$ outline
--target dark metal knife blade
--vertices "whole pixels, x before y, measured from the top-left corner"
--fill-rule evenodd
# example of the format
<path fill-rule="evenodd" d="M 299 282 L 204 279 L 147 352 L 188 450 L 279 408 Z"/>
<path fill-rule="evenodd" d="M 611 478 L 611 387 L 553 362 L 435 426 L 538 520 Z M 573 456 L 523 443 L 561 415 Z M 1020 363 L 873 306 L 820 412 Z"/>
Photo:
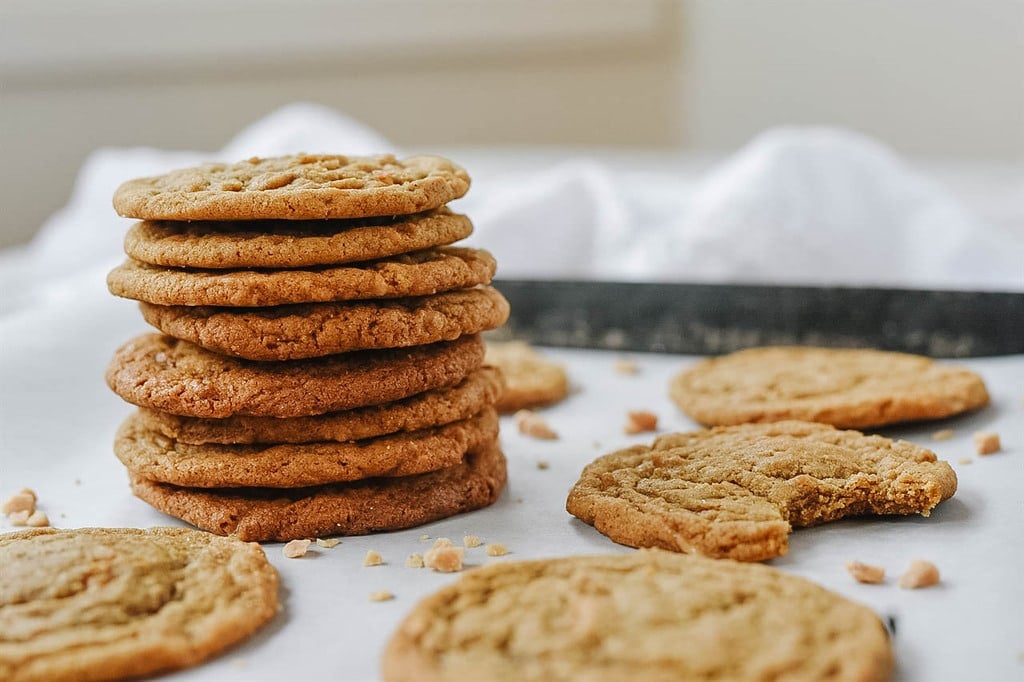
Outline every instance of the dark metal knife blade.
<path fill-rule="evenodd" d="M 913 290 L 905 289 L 575 281 L 495 280 L 494 285 L 511 302 L 510 322 L 491 338 L 520 338 L 539 345 L 692 354 L 719 354 L 759 345 L 811 345 L 833 347 L 866 347 L 916 353 L 937 357 L 972 357 L 1024 353 L 1024 293 Z"/>

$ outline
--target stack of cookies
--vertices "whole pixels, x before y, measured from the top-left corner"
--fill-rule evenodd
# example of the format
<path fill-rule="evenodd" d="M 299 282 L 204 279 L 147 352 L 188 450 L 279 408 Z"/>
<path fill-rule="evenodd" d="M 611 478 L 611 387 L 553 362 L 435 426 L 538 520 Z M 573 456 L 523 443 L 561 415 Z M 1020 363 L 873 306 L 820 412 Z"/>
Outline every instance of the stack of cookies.
<path fill-rule="evenodd" d="M 110 388 L 140 409 L 126 420 L 116 436 L 115 453 L 129 470 L 133 492 L 157 508 L 208 531 L 262 542 L 405 528 L 493 504 L 507 477 L 494 405 L 503 390 L 500 373 L 485 365 L 481 332 L 504 324 L 509 312 L 507 301 L 489 285 L 497 264 L 487 251 L 450 246 L 473 231 L 469 220 L 444 206 L 469 190 L 466 171 L 440 157 L 352 157 L 304 155 L 208 165 L 126 182 L 114 194 L 117 213 L 143 221 L 132 225 L 124 244 L 129 259 L 108 275 L 110 292 L 139 301 L 144 318 L 161 332 L 135 337 L 117 351 L 105 375 Z"/>

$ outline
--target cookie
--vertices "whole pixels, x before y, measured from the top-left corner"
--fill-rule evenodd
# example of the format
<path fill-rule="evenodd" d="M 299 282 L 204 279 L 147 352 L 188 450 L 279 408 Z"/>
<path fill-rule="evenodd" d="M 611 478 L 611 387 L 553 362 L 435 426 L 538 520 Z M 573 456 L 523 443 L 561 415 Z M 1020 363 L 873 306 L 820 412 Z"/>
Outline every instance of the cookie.
<path fill-rule="evenodd" d="M 489 286 L 447 292 L 430 296 L 362 302 L 304 304 L 251 309 L 168 306 L 139 303 L 142 313 L 147 322 L 170 336 L 189 341 L 215 352 L 253 360 L 292 360 L 359 350 L 403 347 L 451 340 L 500 326 L 508 319 L 509 305 L 498 291 Z"/>
<path fill-rule="evenodd" d="M 905 421 L 943 418 L 986 405 L 990 399 L 980 376 L 961 368 L 939 364 L 926 357 L 900 353 L 858 349 L 834 349 L 803 347 L 764 347 L 750 349 L 702 361 L 675 377 L 670 386 L 671 397 L 686 414 L 704 425 L 721 425 L 796 419 L 826 423 L 843 428 L 863 428 Z"/>
<path fill-rule="evenodd" d="M 107 386 L 129 403 L 183 416 L 213 418 L 241 415 L 268 417 L 302 417 L 390 402 L 437 388 L 456 385 L 482 364 L 484 349 L 479 335 L 464 336 L 454 341 L 409 348 L 355 352 L 311 360 L 265 363 L 242 360 L 212 353 L 193 344 L 157 334 L 146 334 L 131 340 L 117 350 L 106 372 Z"/>
<path fill-rule="evenodd" d="M 286 490 L 264 489 L 204 490 L 172 486 L 133 476 L 130 481 L 136 495 L 156 508 L 202 529 L 251 541 L 280 541 L 332 535 L 358 535 L 412 527 L 490 505 L 496 501 L 506 481 L 505 459 L 497 444 L 493 443 L 468 455 L 463 463 L 437 471 L 408 477 L 366 480 L 352 483 Z"/>
<path fill-rule="evenodd" d="M 786 554 L 791 527 L 809 526 L 860 514 L 929 514 L 932 508 L 955 493 L 958 481 L 952 468 L 928 450 L 909 443 L 808 422 L 787 421 L 726 427 L 661 436 L 650 446 L 635 446 L 600 457 L 585 468 L 569 495 L 566 507 L 569 512 L 618 543 L 639 547 L 653 547 L 747 561 L 759 561 Z"/>
<path fill-rule="evenodd" d="M 495 563 L 465 573 L 459 580 L 419 602 L 399 626 L 385 649 L 381 667 L 385 682 L 416 679 L 422 682 L 580 680 L 591 682 L 705 680 L 825 680 L 866 682 L 888 680 L 895 661 L 885 628 L 874 611 L 804 579 L 764 566 L 645 550 L 627 555 L 571 557 L 532 561 Z"/>
<path fill-rule="evenodd" d="M 444 209 L 396 218 L 390 216 L 342 221 L 287 221 L 209 222 L 144 221 L 136 223 L 129 229 L 124 242 L 125 252 L 134 260 L 159 266 L 216 269 L 263 268 L 295 268 L 338 264 L 371 260 L 448 244 L 467 238 L 472 234 L 473 227 L 468 217 Z"/>
<path fill-rule="evenodd" d="M 0 535 L 0 564 L 3 575 L 0 591 L 0 678 L 12 682 L 67 680 L 105 680 L 140 677 L 196 665 L 251 635 L 277 613 L 278 576 L 259 546 L 183 528 L 58 530 L 47 528 Z"/>
<path fill-rule="evenodd" d="M 152 480 L 183 486 L 205 488 L 252 487 L 291 488 L 351 481 L 374 477 L 398 477 L 434 471 L 461 463 L 468 453 L 494 441 L 498 434 L 498 418 L 493 408 L 485 408 L 481 413 L 469 419 L 418 431 L 396 434 L 349 443 L 329 442 L 271 445 L 225 445 L 213 444 L 193 445 L 175 442 L 145 428 L 136 416 L 130 416 L 119 429 L 114 444 L 114 452 L 132 474 Z"/>
<path fill-rule="evenodd" d="M 355 218 L 418 213 L 437 208 L 464 195 L 471 181 L 462 168 L 441 157 L 418 156 L 400 160 L 390 155 L 358 157 L 303 154 L 261 159 L 256 157 L 234 164 L 214 163 L 173 171 L 161 176 L 141 178 L 123 183 L 114 193 L 113 206 L 120 216 L 149 220 L 220 220 L 240 221 L 260 219 L 306 220 Z"/>
<path fill-rule="evenodd" d="M 208 419 L 184 417 L 146 408 L 139 408 L 138 418 L 144 427 L 180 443 L 197 444 L 307 443 L 321 441 L 347 442 L 402 432 L 409 432 L 470 418 L 483 407 L 493 405 L 503 390 L 500 372 L 494 367 L 481 367 L 455 386 L 431 390 L 394 402 L 308 417 L 281 418 L 236 416 L 220 419 Z"/>
<path fill-rule="evenodd" d="M 541 406 L 560 401 L 568 395 L 568 380 L 565 370 L 561 365 L 548 361 L 524 341 L 493 342 L 489 341 L 486 345 L 486 362 L 501 369 L 505 377 L 506 390 L 498 405 L 499 413 L 510 413 L 521 409 Z"/>
<path fill-rule="evenodd" d="M 202 270 L 165 268 L 129 260 L 111 271 L 107 278 L 108 290 L 117 296 L 162 305 L 246 307 L 276 306 L 288 304 L 421 296 L 489 283 L 497 267 L 494 258 L 484 250 L 455 247 L 440 247 L 380 260 L 344 266 L 289 270 Z"/>

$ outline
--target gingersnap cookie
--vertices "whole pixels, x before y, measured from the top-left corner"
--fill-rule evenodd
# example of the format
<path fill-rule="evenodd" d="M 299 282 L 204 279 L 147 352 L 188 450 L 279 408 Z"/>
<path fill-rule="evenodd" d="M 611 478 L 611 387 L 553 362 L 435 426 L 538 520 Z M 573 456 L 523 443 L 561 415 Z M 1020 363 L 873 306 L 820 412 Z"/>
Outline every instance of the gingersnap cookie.
<path fill-rule="evenodd" d="M 826 423 L 843 428 L 862 428 L 906 421 L 943 418 L 986 405 L 990 398 L 979 375 L 964 369 L 937 363 L 926 357 L 902 353 L 857 349 L 835 349 L 804 347 L 764 347 L 750 349 L 715 358 L 706 359 L 675 377 L 670 386 L 671 397 L 684 412 L 702 424 L 721 425 L 796 419 Z"/>
<path fill-rule="evenodd" d="M 278 541 L 335 535 L 356 535 L 407 528 L 488 506 L 496 501 L 506 481 L 505 457 L 495 442 L 468 454 L 463 463 L 433 472 L 400 478 L 376 479 L 308 488 L 286 489 L 249 488 L 225 490 L 204 490 L 159 483 L 136 476 L 130 477 L 134 494 L 161 511 L 205 530 L 250 541 Z"/>
<path fill-rule="evenodd" d="M 227 445 L 211 444 L 195 445 L 176 442 L 146 429 L 134 414 L 122 424 L 115 439 L 114 452 L 133 475 L 174 485 L 204 488 L 255 487 L 296 488 L 376 477 L 398 477 L 428 472 L 459 464 L 469 452 L 494 441 L 498 435 L 498 418 L 494 408 L 486 408 L 472 418 L 418 431 L 396 434 L 349 443 L 332 442 L 268 445 Z"/>
<path fill-rule="evenodd" d="M 453 243 L 471 236 L 473 227 L 468 217 L 442 209 L 410 216 L 365 218 L 352 220 L 219 222 L 142 221 L 134 224 L 127 233 L 124 244 L 125 252 L 134 260 L 159 266 L 213 269 L 267 268 L 295 268 L 338 264 L 371 260 Z"/>
<path fill-rule="evenodd" d="M 895 662 L 885 627 L 873 611 L 809 581 L 766 566 L 645 550 L 627 555 L 570 557 L 532 561 L 495 563 L 466 572 L 460 579 L 419 602 L 401 623 L 385 649 L 381 665 L 384 681 L 414 680 L 432 682 L 486 679 L 491 681 L 586 680 L 590 682 L 704 680 L 826 680 L 862 682 L 888 680 Z"/>
<path fill-rule="evenodd" d="M 499 412 L 506 414 L 522 409 L 546 405 L 563 400 L 568 394 L 568 380 L 564 367 L 546 359 L 525 342 L 521 341 L 495 342 L 487 341 L 485 362 L 501 369 L 505 377 L 506 390 L 498 405 Z"/>
<path fill-rule="evenodd" d="M 236 416 L 219 419 L 184 417 L 146 408 L 139 408 L 138 417 L 142 426 L 169 439 L 188 444 L 310 443 L 320 441 L 356 441 L 401 432 L 411 432 L 470 418 L 484 407 L 493 405 L 504 389 L 500 371 L 492 367 L 480 367 L 455 386 L 430 390 L 399 401 L 313 416 L 285 418 Z"/>
<path fill-rule="evenodd" d="M 428 390 L 457 384 L 482 364 L 484 349 L 479 335 L 462 336 L 454 341 L 407 348 L 354 352 L 322 358 L 271 363 L 254 362 L 215 354 L 188 342 L 157 334 L 142 334 L 117 349 L 106 372 L 107 385 L 124 400 L 138 406 L 190 417 L 219 418 L 241 415 L 268 417 L 297 417 L 314 415 L 400 400 Z"/>
<path fill-rule="evenodd" d="M 464 170 L 446 159 L 434 156 L 417 156 L 399 160 L 391 155 L 366 156 L 318 155 L 304 154 L 269 158 L 254 158 L 234 164 L 214 163 L 173 171 L 164 175 L 126 181 L 116 191 L 113 198 L 114 208 L 120 216 L 150 220 L 233 220 L 275 219 L 294 220 L 341 219 L 417 213 L 437 208 L 464 195 L 471 181 Z"/>
<path fill-rule="evenodd" d="M 3 573 L 0 601 L 0 676 L 9 682 L 72 680 L 108 680 L 139 677 L 194 666 L 251 635 L 275 615 L 278 601 L 278 576 L 259 546 L 183 528 L 124 529 L 92 528 L 65 530 L 42 528 L 0 535 L 0 565 Z"/>
<path fill-rule="evenodd" d="M 652 446 L 636 446 L 605 455 L 586 466 L 567 499 L 566 510 L 616 542 L 637 547 L 654 547 L 746 561 L 759 561 L 786 554 L 791 527 L 810 526 L 850 516 L 870 514 L 929 514 L 932 508 L 955 493 L 958 481 L 952 468 L 929 450 L 909 443 L 808 422 L 788 421 L 765 424 L 752 424 L 665 435 L 655 440 Z"/>
<path fill-rule="evenodd" d="M 162 305 L 244 307 L 278 306 L 290 304 L 420 296 L 490 283 L 496 268 L 495 259 L 485 250 L 457 247 L 440 247 L 370 262 L 312 269 L 276 270 L 205 270 L 165 268 L 129 260 L 111 271 L 107 278 L 108 290 L 117 296 Z"/>
<path fill-rule="evenodd" d="M 498 291 L 489 286 L 418 297 L 361 302 L 304 304 L 247 309 L 180 306 L 160 306 L 140 302 L 140 309 L 147 322 L 170 336 L 190 341 L 215 352 L 253 360 L 289 360 L 315 357 L 357 350 L 403 347 L 452 340 L 461 336 L 495 328 L 503 324 L 509 316 L 509 304 Z"/>

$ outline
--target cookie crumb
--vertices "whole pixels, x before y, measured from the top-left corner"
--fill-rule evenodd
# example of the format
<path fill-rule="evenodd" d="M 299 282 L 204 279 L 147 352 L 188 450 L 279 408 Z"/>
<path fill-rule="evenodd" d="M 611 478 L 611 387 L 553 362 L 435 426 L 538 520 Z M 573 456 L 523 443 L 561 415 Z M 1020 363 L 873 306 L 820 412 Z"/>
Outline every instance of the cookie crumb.
<path fill-rule="evenodd" d="M 975 432 L 973 435 L 977 455 L 988 455 L 1000 451 L 1001 447 L 999 434 L 994 432 Z"/>
<path fill-rule="evenodd" d="M 26 521 L 26 525 L 33 527 L 47 527 L 51 524 L 46 513 L 40 510 L 36 510 L 30 514 Z"/>
<path fill-rule="evenodd" d="M 961 457 L 958 461 L 958 463 L 964 465 L 973 463 L 973 458 L 969 457 Z"/>
<path fill-rule="evenodd" d="M 463 545 L 467 548 L 475 548 L 481 546 L 482 542 L 478 536 L 472 535 L 468 535 L 463 537 Z"/>
<path fill-rule="evenodd" d="M 421 568 L 425 567 L 423 555 L 416 553 L 412 553 L 406 558 L 405 563 L 405 567 L 410 568 Z"/>
<path fill-rule="evenodd" d="M 492 543 L 485 546 L 486 555 L 493 557 L 503 556 L 509 553 L 509 551 L 505 545 L 498 543 Z"/>
<path fill-rule="evenodd" d="M 31 515 L 28 510 L 21 510 L 8 513 L 9 522 L 14 526 L 26 526 Z"/>
<path fill-rule="evenodd" d="M 341 543 L 341 540 L 338 538 L 317 538 L 316 541 L 317 546 L 324 548 L 330 549 L 335 547 Z"/>
<path fill-rule="evenodd" d="M 427 534 L 422 534 L 419 538 L 420 541 L 428 541 L 432 538 Z"/>
<path fill-rule="evenodd" d="M 439 537 L 433 542 L 432 548 L 435 549 L 446 547 L 450 547 L 454 545 L 453 541 L 446 537 Z"/>
<path fill-rule="evenodd" d="M 424 556 L 424 562 L 425 566 L 439 572 L 457 572 L 462 570 L 462 565 L 464 553 L 464 549 L 460 547 L 448 546 L 433 547 Z"/>
<path fill-rule="evenodd" d="M 382 554 L 374 550 L 368 550 L 364 558 L 363 565 L 367 567 L 372 566 L 378 566 L 383 564 Z"/>
<path fill-rule="evenodd" d="M 885 570 L 883 567 L 870 565 L 857 561 L 851 561 L 846 564 L 846 569 L 857 582 L 869 584 L 878 584 L 884 582 Z"/>
<path fill-rule="evenodd" d="M 549 463 L 546 461 L 541 460 L 536 462 L 537 469 L 542 470 L 547 470 L 549 467 Z"/>
<path fill-rule="evenodd" d="M 952 429 L 942 429 L 933 433 L 932 438 L 935 441 L 944 441 L 949 440 L 955 435 L 955 431 Z"/>
<path fill-rule="evenodd" d="M 899 587 L 906 589 L 914 589 L 928 587 L 937 584 L 940 580 L 939 572 L 937 568 L 933 563 L 923 560 L 916 559 L 911 561 L 909 568 L 899 579 Z"/>
<path fill-rule="evenodd" d="M 639 368 L 637 364 L 631 360 L 623 358 L 615 360 L 614 369 L 615 373 L 622 375 L 635 375 L 639 374 Z"/>
<path fill-rule="evenodd" d="M 297 539 L 289 541 L 283 548 L 282 553 L 287 558 L 299 558 L 305 556 L 312 541 L 308 539 Z"/>
<path fill-rule="evenodd" d="M 370 601 L 374 602 L 378 602 L 387 601 L 394 599 L 394 594 L 388 591 L 382 591 L 375 591 L 370 593 L 369 597 Z"/>
<path fill-rule="evenodd" d="M 35 511 L 36 503 L 36 498 L 34 493 L 27 489 L 23 489 L 6 499 L 0 506 L 0 511 L 9 516 L 13 513 L 18 512 L 25 511 L 30 514 Z"/>
<path fill-rule="evenodd" d="M 544 418 L 532 411 L 524 409 L 515 413 L 514 419 L 519 431 L 523 434 L 533 438 L 549 440 L 558 438 L 558 434 L 550 427 Z"/>
<path fill-rule="evenodd" d="M 658 416 L 652 412 L 646 411 L 629 411 L 627 414 L 627 421 L 623 431 L 630 435 L 644 432 L 657 431 Z"/>

